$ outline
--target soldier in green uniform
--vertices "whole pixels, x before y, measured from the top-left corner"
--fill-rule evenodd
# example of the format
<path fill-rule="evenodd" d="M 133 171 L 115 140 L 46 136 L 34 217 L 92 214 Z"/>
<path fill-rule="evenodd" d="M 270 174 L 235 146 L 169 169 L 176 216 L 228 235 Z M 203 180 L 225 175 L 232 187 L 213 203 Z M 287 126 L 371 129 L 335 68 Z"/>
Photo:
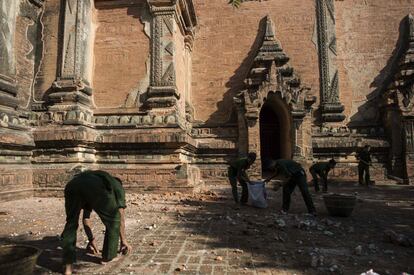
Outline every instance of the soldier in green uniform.
<path fill-rule="evenodd" d="M 318 176 L 320 177 L 323 185 L 323 192 L 326 193 L 328 188 L 327 185 L 327 178 L 329 171 L 335 167 L 336 166 L 336 162 L 333 158 L 328 162 L 319 162 L 312 165 L 309 170 L 312 176 L 315 190 L 315 192 L 319 192 Z"/>
<path fill-rule="evenodd" d="M 359 180 L 359 184 L 362 185 L 364 184 L 364 177 L 365 179 L 365 183 L 367 186 L 371 183 L 370 178 L 369 168 L 371 164 L 371 156 L 370 149 L 371 149 L 369 145 L 365 145 L 363 149 L 359 152 L 358 152 L 356 156 L 359 161 L 358 168 Z"/>
<path fill-rule="evenodd" d="M 247 184 L 251 182 L 250 181 L 246 172 L 254 162 L 256 159 L 256 153 L 249 153 L 247 157 L 239 158 L 234 160 L 230 162 L 230 165 L 228 169 L 228 175 L 232 190 L 233 197 L 236 203 L 239 203 L 239 200 L 237 188 L 237 183 L 239 182 L 242 188 L 242 193 L 240 201 L 241 204 L 244 205 L 248 202 L 248 188 Z"/>
<path fill-rule="evenodd" d="M 125 234 L 125 224 L 124 209 L 126 208 L 125 199 L 125 193 L 120 180 L 113 177 L 108 173 L 103 171 L 86 171 L 76 175 L 66 186 L 64 191 L 65 197 L 66 223 L 62 236 L 63 242 L 63 262 L 65 266 L 65 274 L 72 274 L 72 265 L 76 260 L 76 237 L 80 212 L 83 208 L 87 213 L 93 210 L 98 214 L 105 226 L 105 235 L 102 253 L 103 263 L 110 261 L 117 256 L 119 237 L 121 240 L 121 253 L 126 254 L 131 250 L 131 246 L 127 242 Z"/>
<path fill-rule="evenodd" d="M 314 206 L 312 198 L 307 187 L 306 174 L 304 170 L 300 164 L 292 160 L 280 159 L 272 162 L 271 166 L 274 171 L 273 175 L 266 179 L 265 182 L 268 182 L 276 176 L 281 175 L 287 177 L 287 182 L 283 186 L 283 201 L 281 213 L 286 214 L 290 207 L 291 195 L 297 185 L 300 190 L 308 211 L 311 215 L 316 215 L 316 210 Z"/>

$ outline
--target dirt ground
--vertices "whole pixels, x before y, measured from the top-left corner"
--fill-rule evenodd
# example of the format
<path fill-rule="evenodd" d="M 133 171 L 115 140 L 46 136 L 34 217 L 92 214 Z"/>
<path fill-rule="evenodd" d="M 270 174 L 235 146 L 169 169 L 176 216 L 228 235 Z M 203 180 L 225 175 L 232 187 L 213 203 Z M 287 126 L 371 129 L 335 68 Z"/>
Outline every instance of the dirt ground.
<path fill-rule="evenodd" d="M 401 246 L 414 239 L 414 187 L 385 185 L 366 188 L 347 183 L 331 185 L 329 192 L 357 195 L 357 205 L 351 217 L 345 218 L 329 217 L 326 211 L 321 194 L 312 193 L 318 212 L 317 218 L 305 215 L 305 206 L 298 190 L 294 193 L 290 213 L 286 215 L 277 214 L 281 204 L 281 191 L 269 190 L 269 208 L 237 207 L 230 198 L 229 188 L 192 195 L 178 193 L 158 194 L 128 194 L 126 228 L 129 241 L 133 247 L 133 252 L 127 256 L 122 256 L 116 261 L 106 265 L 101 265 L 98 257 L 85 254 L 86 238 L 81 227 L 78 232 L 78 261 L 76 268 L 78 274 L 354 274 L 360 274 L 372 269 L 379 274 L 414 274 L 414 248 Z M 64 200 L 60 198 L 32 198 L 23 200 L 0 203 L 0 243 L 23 243 L 38 247 L 43 251 L 37 262 L 37 274 L 56 274 L 61 272 L 61 250 L 59 236 L 64 226 Z M 93 228 L 98 244 L 102 245 L 104 228 L 95 213 L 93 217 Z M 387 241 L 384 237 L 385 230 L 391 230 L 408 238 L 400 243 Z"/>

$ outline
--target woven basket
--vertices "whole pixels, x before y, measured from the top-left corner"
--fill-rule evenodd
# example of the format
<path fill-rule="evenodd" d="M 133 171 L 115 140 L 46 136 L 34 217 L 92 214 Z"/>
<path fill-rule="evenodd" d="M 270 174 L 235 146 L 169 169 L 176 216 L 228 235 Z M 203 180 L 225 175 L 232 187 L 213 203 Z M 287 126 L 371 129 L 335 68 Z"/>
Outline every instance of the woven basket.
<path fill-rule="evenodd" d="M 0 274 L 5 275 L 12 275 L 33 274 L 34 268 L 36 264 L 37 259 L 41 252 L 42 251 L 32 246 L 24 245 L 2 245 L 0 248 Z"/>
<path fill-rule="evenodd" d="M 324 202 L 329 214 L 332 216 L 337 216 L 346 217 L 350 216 L 355 206 L 356 202 L 356 197 L 351 195 L 329 194 L 331 195 L 327 195 L 323 196 Z"/>

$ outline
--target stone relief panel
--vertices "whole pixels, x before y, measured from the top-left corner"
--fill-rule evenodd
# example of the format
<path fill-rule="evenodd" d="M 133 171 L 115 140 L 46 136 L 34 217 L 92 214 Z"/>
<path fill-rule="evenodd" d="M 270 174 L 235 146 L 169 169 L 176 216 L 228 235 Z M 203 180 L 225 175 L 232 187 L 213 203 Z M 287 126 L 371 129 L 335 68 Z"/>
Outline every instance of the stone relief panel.
<path fill-rule="evenodd" d="M 91 0 L 66 0 L 65 7 L 65 15 L 64 32 L 62 56 L 61 71 L 59 77 L 65 79 L 69 79 L 73 78 L 85 80 L 89 83 L 90 73 L 91 51 L 91 34 L 93 34 L 91 10 L 92 6 Z"/>
<path fill-rule="evenodd" d="M 175 72 L 173 60 L 174 54 L 174 44 L 172 40 L 174 31 L 174 19 L 173 14 L 168 14 L 166 15 L 159 15 L 155 18 L 153 26 L 153 40 L 154 38 L 153 53 L 154 57 L 153 58 L 154 64 L 153 66 L 152 83 L 155 86 L 171 86 L 175 85 Z"/>
<path fill-rule="evenodd" d="M 18 5 L 18 1 L 12 0 L 2 0 L 0 3 L 0 78 L 10 81 L 14 78 L 15 72 L 14 39 L 15 30 L 16 22 L 16 17 Z"/>
<path fill-rule="evenodd" d="M 335 17 L 334 0 L 316 0 L 317 14 L 318 51 L 319 53 L 320 79 L 321 98 L 320 100 L 322 112 L 322 121 L 329 122 L 342 121 L 345 117 L 342 113 L 344 109 L 340 102 L 339 95 L 338 71 L 336 61 L 337 52 L 336 49 L 336 40 Z"/>
<path fill-rule="evenodd" d="M 150 82 L 145 103 L 145 107 L 150 109 L 155 108 L 177 108 L 181 116 L 185 117 L 185 100 L 182 99 L 181 93 L 185 94 L 184 87 L 177 87 L 177 81 L 176 76 L 184 77 L 182 71 L 177 73 L 177 68 L 180 64 L 184 67 L 180 62 L 177 62 L 182 55 L 185 55 L 184 48 L 180 46 L 185 42 L 185 37 L 188 36 L 187 41 L 193 39 L 194 35 L 194 28 L 197 23 L 193 5 L 191 0 L 182 0 L 178 1 L 174 0 L 159 1 L 155 0 L 148 0 L 152 17 L 151 28 L 151 72 Z"/>
<path fill-rule="evenodd" d="M 406 142 L 406 152 L 412 154 L 414 154 L 414 119 L 410 119 L 412 120 L 406 120 L 404 123 L 405 134 Z"/>
<path fill-rule="evenodd" d="M 61 63 L 62 68 L 60 76 L 64 78 L 68 78 L 74 75 L 75 71 L 74 70 L 75 47 L 76 37 L 76 10 L 77 0 L 67 0 L 65 7 L 65 25 L 63 46 L 62 57 L 62 65 Z"/>
<path fill-rule="evenodd" d="M 81 75 L 83 79 L 89 84 L 91 80 L 92 72 L 91 72 L 93 64 L 93 45 L 95 29 L 94 28 L 92 11 L 93 5 L 90 0 L 82 1 L 83 5 L 80 6 L 81 12 L 81 24 L 78 25 L 79 30 L 80 44 L 80 48 L 84 50 L 80 52 L 83 55 L 77 54 L 77 63 L 80 63 L 79 70 L 77 74 Z"/>

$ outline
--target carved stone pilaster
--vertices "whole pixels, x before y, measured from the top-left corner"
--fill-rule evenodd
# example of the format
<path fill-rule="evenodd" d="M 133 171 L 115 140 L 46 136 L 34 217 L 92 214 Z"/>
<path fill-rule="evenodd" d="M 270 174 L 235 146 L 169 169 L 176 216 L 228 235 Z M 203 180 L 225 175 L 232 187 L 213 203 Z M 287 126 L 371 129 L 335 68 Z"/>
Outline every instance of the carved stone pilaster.
<path fill-rule="evenodd" d="M 333 0 L 316 0 L 317 16 L 318 45 L 320 76 L 320 105 L 322 116 L 322 120 L 325 122 L 338 122 L 345 119 L 345 115 L 343 114 L 344 108 L 339 99 L 339 81 L 338 70 L 336 64 L 336 41 L 335 18 L 334 4 Z"/>
<path fill-rule="evenodd" d="M 149 0 L 150 10 L 153 17 L 151 25 L 151 69 L 150 86 L 148 90 L 146 105 L 151 108 L 158 108 L 171 107 L 175 106 L 180 97 L 180 91 L 178 91 L 176 84 L 176 67 L 175 60 L 177 54 L 185 54 L 183 53 L 176 53 L 175 44 L 175 37 L 178 30 L 185 36 L 193 36 L 193 29 L 196 24 L 194 9 L 190 0 L 169 0 L 165 1 L 155 0 Z"/>
<path fill-rule="evenodd" d="M 49 102 L 53 104 L 52 109 L 72 109 L 76 106 L 77 108 L 88 109 L 91 104 L 92 89 L 90 88 L 89 77 L 92 59 L 90 33 L 92 33 L 92 17 L 91 13 L 93 6 L 92 0 L 65 0 L 64 2 L 63 38 L 61 42 L 60 57 L 60 64 L 56 80 L 52 87 L 52 92 L 49 96 Z"/>
<path fill-rule="evenodd" d="M 17 92 L 16 73 L 15 48 L 15 38 L 16 18 L 18 11 L 18 1 L 7 1 L 0 6 L 0 57 L 0 101 L 1 109 L 12 111 L 13 109 L 17 107 L 17 100 L 16 96 Z"/>
<path fill-rule="evenodd" d="M 405 133 L 405 137 L 406 141 L 405 145 L 406 153 L 410 155 L 412 157 L 414 157 L 414 117 L 410 117 L 412 118 L 406 118 L 403 122 L 403 126 Z"/>
<path fill-rule="evenodd" d="M 150 86 L 148 91 L 147 104 L 150 107 L 169 107 L 174 106 L 176 101 L 180 96 L 177 89 L 176 84 L 174 56 L 175 54 L 174 35 L 175 27 L 174 17 L 175 9 L 175 3 L 171 2 L 169 6 L 158 6 L 150 5 L 153 16 L 153 20 L 151 26 L 151 71 Z"/>

